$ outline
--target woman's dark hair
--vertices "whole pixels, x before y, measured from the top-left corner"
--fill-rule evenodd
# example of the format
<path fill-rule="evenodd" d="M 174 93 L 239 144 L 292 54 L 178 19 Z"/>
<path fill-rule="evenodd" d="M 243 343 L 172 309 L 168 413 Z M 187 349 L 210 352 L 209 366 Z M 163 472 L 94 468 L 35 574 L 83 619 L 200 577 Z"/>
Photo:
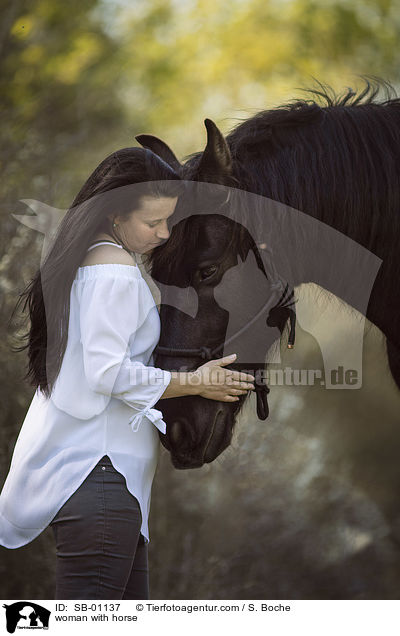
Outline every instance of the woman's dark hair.
<path fill-rule="evenodd" d="M 144 196 L 165 197 L 178 197 L 184 187 L 178 174 L 168 165 L 150 150 L 137 147 L 131 147 L 115 151 L 103 160 L 86 181 L 60 223 L 55 237 L 41 266 L 31 281 L 20 295 L 11 317 L 23 301 L 23 312 L 29 307 L 30 328 L 22 337 L 28 343 L 12 349 L 17 352 L 28 349 L 28 370 L 23 379 L 42 391 L 45 396 L 49 398 L 59 372 L 67 344 L 71 286 L 88 248 L 96 234 L 103 231 L 115 236 L 109 215 L 126 217 L 136 209 Z"/>

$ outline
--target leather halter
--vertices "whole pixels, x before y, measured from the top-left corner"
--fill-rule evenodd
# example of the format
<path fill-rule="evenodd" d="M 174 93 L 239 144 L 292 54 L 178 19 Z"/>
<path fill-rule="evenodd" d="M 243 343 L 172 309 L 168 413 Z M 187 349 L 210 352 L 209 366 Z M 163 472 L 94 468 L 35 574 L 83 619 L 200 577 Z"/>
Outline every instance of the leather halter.
<path fill-rule="evenodd" d="M 270 301 L 267 301 L 252 319 L 244 326 L 237 331 L 229 338 L 222 343 L 213 348 L 204 346 L 194 349 L 175 348 L 162 346 L 157 346 L 153 352 L 157 354 L 175 357 L 180 357 L 199 358 L 205 361 L 212 360 L 218 352 L 249 329 L 262 314 L 265 310 Z M 257 411 L 260 419 L 266 419 L 268 416 L 268 409 L 267 396 L 270 390 L 266 383 L 256 375 L 254 385 L 257 398 Z M 295 339 L 295 327 L 296 315 L 294 310 L 289 309 L 289 318 L 291 327 L 287 347 L 293 350 Z M 285 302 L 285 298 L 288 288 L 287 284 L 279 302 L 272 309 L 281 307 L 280 303 Z M 266 413 L 265 417 L 261 417 L 259 404 L 264 404 Z"/>
<path fill-rule="evenodd" d="M 197 357 L 207 361 L 211 360 L 218 352 L 218 351 L 244 333 L 260 316 L 262 314 L 269 303 L 268 300 L 252 319 L 252 320 L 243 327 L 237 331 L 229 338 L 222 343 L 213 348 L 203 346 L 196 349 L 182 349 L 159 346 L 156 347 L 155 351 L 162 355 L 167 355 L 175 357 Z"/>

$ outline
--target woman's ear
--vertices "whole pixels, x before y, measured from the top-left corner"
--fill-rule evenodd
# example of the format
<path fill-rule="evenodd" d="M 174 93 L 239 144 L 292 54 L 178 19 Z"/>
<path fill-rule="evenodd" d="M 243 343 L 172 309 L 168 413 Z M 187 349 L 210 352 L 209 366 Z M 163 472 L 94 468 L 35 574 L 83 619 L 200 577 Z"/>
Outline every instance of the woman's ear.
<path fill-rule="evenodd" d="M 118 225 L 120 223 L 121 219 L 121 217 L 117 215 L 113 214 L 109 214 L 111 215 L 107 215 L 107 219 L 108 219 L 112 227 L 116 227 L 112 224 L 114 223 Z"/>

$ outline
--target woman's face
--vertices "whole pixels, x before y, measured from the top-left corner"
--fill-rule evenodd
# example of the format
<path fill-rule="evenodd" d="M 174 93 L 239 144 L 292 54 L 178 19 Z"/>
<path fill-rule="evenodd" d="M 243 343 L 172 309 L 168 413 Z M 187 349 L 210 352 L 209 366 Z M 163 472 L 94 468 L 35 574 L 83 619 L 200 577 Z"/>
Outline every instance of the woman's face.
<path fill-rule="evenodd" d="M 170 234 L 168 230 L 167 219 L 173 214 L 177 201 L 177 197 L 157 197 L 145 196 L 141 198 L 140 206 L 136 209 L 127 217 L 111 217 L 111 221 L 117 224 L 113 229 L 115 236 L 117 236 L 129 250 L 139 254 L 143 254 L 151 251 L 158 245 L 168 239 Z"/>

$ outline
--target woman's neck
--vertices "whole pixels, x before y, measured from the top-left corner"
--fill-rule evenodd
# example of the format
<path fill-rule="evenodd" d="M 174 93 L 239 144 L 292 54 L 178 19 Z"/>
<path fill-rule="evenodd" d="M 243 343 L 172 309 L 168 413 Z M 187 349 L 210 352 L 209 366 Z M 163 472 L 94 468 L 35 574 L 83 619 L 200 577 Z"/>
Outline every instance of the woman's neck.
<path fill-rule="evenodd" d="M 101 232 L 97 234 L 96 234 L 93 239 L 94 241 L 103 240 L 107 240 L 111 241 L 115 243 L 119 243 L 115 240 L 115 238 L 105 232 Z"/>

